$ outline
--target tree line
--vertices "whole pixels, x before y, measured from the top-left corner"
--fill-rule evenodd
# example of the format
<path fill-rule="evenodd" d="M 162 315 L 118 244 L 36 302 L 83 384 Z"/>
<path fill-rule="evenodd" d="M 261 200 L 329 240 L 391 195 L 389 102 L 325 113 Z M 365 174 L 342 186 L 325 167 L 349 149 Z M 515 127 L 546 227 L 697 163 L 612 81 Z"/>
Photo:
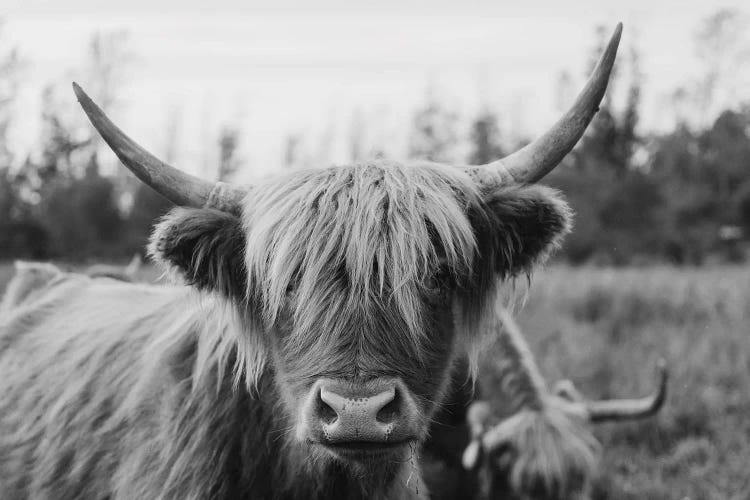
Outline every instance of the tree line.
<path fill-rule="evenodd" d="M 639 52 L 632 46 L 621 56 L 610 86 L 621 99 L 607 97 L 583 141 L 544 182 L 563 190 L 577 215 L 575 231 L 568 239 L 559 257 L 575 264 L 590 262 L 615 265 L 660 261 L 683 264 L 745 259 L 745 239 L 750 232 L 750 103 L 723 101 L 720 90 L 727 88 L 733 66 L 747 61 L 749 52 L 738 35 L 746 28 L 745 19 L 735 11 L 720 11 L 705 20 L 696 33 L 698 51 L 705 65 L 696 78 L 675 91 L 668 105 L 675 116 L 675 127 L 666 133 L 643 132 L 639 126 L 643 84 Z M 79 260 L 120 259 L 142 251 L 154 220 L 170 208 L 170 204 L 120 169 L 105 175 L 98 154 L 101 143 L 85 124 L 71 122 L 53 85 L 44 90 L 38 153 L 25 159 L 20 168 L 10 168 L 15 156 L 8 146 L 7 133 L 12 119 L 11 104 L 20 84 L 23 62 L 16 50 L 0 52 L 0 259 L 22 258 Z M 485 105 L 470 121 L 469 131 L 460 131 L 459 113 L 444 106 L 438 95 L 431 93 L 413 114 L 408 154 L 413 157 L 473 164 L 488 162 L 521 145 L 524 141 L 509 142 L 500 125 L 501 112 Z M 116 101 L 120 74 L 130 58 L 123 34 L 95 35 L 89 48 L 89 73 L 93 97 L 107 110 Z M 224 126 L 215 145 L 219 163 L 215 170 L 221 179 L 231 179 L 239 169 L 248 168 L 237 153 L 241 134 L 237 127 Z M 291 163 L 299 137 L 290 140 L 282 163 Z M 362 154 L 361 138 L 352 133 L 351 158 Z M 605 32 L 599 31 L 591 54 L 598 54 Z"/>
<path fill-rule="evenodd" d="M 720 10 L 703 21 L 695 33 L 695 42 L 700 64 L 693 79 L 676 89 L 664 105 L 663 112 L 675 115 L 674 127 L 666 133 L 643 132 L 640 128 L 641 98 L 644 83 L 640 68 L 640 52 L 632 46 L 621 51 L 604 101 L 582 141 L 543 182 L 562 190 L 576 213 L 574 233 L 567 238 L 560 257 L 574 264 L 589 262 L 612 265 L 664 262 L 676 264 L 700 264 L 713 261 L 741 261 L 747 258 L 747 238 L 750 233 L 750 102 L 737 101 L 735 88 L 746 83 L 739 69 L 750 65 L 750 41 L 742 35 L 748 32 L 748 20 L 738 11 Z M 440 106 L 439 100 L 431 100 L 414 116 L 411 155 L 439 161 L 455 160 L 457 114 Z M 484 109 L 472 120 L 468 154 L 462 161 L 481 165 L 523 145 L 523 143 L 504 145 L 496 110 Z M 591 52 L 591 67 L 606 41 L 606 29 L 597 28 L 597 42 Z M 617 103 L 612 95 L 621 96 Z"/>

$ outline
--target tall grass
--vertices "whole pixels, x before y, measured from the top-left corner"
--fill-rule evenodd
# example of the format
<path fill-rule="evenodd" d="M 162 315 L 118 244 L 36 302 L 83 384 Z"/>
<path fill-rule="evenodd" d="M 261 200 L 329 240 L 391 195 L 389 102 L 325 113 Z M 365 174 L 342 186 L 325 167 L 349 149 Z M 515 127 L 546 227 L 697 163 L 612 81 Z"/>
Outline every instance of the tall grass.
<path fill-rule="evenodd" d="M 596 430 L 605 450 L 602 477 L 597 481 L 595 499 L 673 499 L 750 499 L 750 268 L 684 269 L 661 267 L 616 270 L 606 269 L 553 267 L 535 275 L 526 305 L 519 313 L 519 320 L 547 379 L 571 378 L 590 398 L 625 397 L 646 394 L 655 386 L 655 363 L 660 356 L 667 358 L 671 373 L 670 394 L 666 405 L 659 416 L 646 422 L 604 425 Z"/>

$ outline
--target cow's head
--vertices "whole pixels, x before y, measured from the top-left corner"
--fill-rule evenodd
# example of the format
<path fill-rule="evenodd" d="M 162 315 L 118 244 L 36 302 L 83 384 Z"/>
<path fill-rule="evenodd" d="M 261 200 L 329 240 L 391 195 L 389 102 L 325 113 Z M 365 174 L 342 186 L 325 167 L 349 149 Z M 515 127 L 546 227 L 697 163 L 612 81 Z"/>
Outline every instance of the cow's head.
<path fill-rule="evenodd" d="M 143 181 L 179 206 L 161 222 L 152 236 L 151 254 L 182 274 L 191 285 L 223 297 L 246 319 L 237 342 L 240 357 L 254 360 L 244 365 L 251 380 L 263 358 L 273 371 L 293 437 L 319 459 L 340 461 L 362 471 L 392 471 L 424 437 L 433 412 L 442 400 L 454 358 L 463 351 L 473 358 L 479 350 L 485 304 L 493 301 L 496 283 L 527 272 L 550 252 L 569 228 L 569 210 L 555 191 L 534 184 L 559 163 L 580 138 L 595 113 L 606 88 L 620 36 L 619 26 L 592 76 L 570 111 L 545 135 L 514 154 L 485 166 L 453 167 L 428 163 L 405 165 L 383 161 L 366 164 L 289 173 L 247 188 L 203 181 L 162 163 L 124 135 L 76 85 L 74 91 L 91 121 L 123 163 Z"/>

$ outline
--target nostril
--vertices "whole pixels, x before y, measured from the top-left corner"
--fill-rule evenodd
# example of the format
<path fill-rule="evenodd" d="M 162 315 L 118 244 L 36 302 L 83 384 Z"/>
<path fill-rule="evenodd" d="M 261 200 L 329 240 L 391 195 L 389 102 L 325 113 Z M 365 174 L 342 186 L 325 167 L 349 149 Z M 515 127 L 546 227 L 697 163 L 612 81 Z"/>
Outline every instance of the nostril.
<path fill-rule="evenodd" d="M 325 424 L 330 424 L 336 421 L 338 417 L 337 412 L 327 403 L 319 396 L 317 402 L 316 412 L 320 420 Z"/>
<path fill-rule="evenodd" d="M 341 391 L 344 395 L 334 392 L 330 387 L 322 386 L 316 400 L 315 416 L 322 423 L 328 425 L 339 422 L 342 427 L 352 426 L 357 429 L 378 422 L 382 424 L 390 424 L 396 420 L 403 409 L 403 394 L 398 394 L 395 385 L 374 394 L 370 391 L 365 390 L 357 391 Z"/>
<path fill-rule="evenodd" d="M 398 391 L 394 391 L 393 398 L 378 411 L 376 417 L 377 421 L 381 423 L 391 423 L 396 420 L 400 412 L 401 402 L 401 397 Z"/>

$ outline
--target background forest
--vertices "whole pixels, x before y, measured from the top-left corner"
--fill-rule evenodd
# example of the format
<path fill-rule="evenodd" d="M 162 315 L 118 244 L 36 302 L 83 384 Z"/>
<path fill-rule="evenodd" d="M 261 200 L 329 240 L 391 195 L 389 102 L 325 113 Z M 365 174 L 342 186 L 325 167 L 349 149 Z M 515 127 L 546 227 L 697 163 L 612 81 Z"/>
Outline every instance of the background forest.
<path fill-rule="evenodd" d="M 577 214 L 575 231 L 557 257 L 573 264 L 589 263 L 619 265 L 665 262 L 678 265 L 745 260 L 747 236 L 750 232 L 750 102 L 727 102 L 718 91 L 737 85 L 735 67 L 750 64 L 750 47 L 741 35 L 749 29 L 747 18 L 735 10 L 721 10 L 703 21 L 694 31 L 694 49 L 702 64 L 694 79 L 675 89 L 663 112 L 674 116 L 674 127 L 666 132 L 650 132 L 640 127 L 641 94 L 645 84 L 639 69 L 640 50 L 627 43 L 622 47 L 608 96 L 583 141 L 546 182 L 563 190 Z M 14 151 L 5 139 L 13 121 L 26 119 L 14 110 L 14 98 L 24 82 L 24 50 L 3 43 L 0 30 L 0 259 L 29 258 L 73 261 L 120 260 L 142 250 L 153 220 L 170 206 L 120 168 L 105 168 L 100 160 L 103 145 L 76 107 L 68 81 L 51 82 L 40 95 L 42 128 L 33 151 Z M 430 87 L 421 103 L 415 103 L 405 156 L 457 163 L 482 163 L 514 149 L 525 143 L 500 128 L 504 111 L 487 106 L 470 116 L 444 104 L 441 94 Z M 84 86 L 107 111 L 117 102 L 123 76 L 134 59 L 126 32 L 96 33 L 89 43 Z M 243 138 L 239 127 L 227 124 L 211 135 L 217 165 L 202 175 L 227 180 L 255 168 L 237 152 Z M 290 133 L 278 168 L 323 167 L 331 163 L 318 154 L 314 162 L 302 148 L 311 141 Z M 362 129 L 367 125 L 355 113 L 348 139 L 350 161 L 363 161 L 384 154 L 377 144 L 364 145 Z M 570 75 L 562 74 L 558 83 L 561 107 L 568 105 L 575 91 L 570 88 Z M 591 66 L 608 32 L 603 27 L 592 30 Z M 166 161 L 174 157 L 174 145 L 166 144 Z M 578 70 L 587 75 L 591 67 Z"/>

